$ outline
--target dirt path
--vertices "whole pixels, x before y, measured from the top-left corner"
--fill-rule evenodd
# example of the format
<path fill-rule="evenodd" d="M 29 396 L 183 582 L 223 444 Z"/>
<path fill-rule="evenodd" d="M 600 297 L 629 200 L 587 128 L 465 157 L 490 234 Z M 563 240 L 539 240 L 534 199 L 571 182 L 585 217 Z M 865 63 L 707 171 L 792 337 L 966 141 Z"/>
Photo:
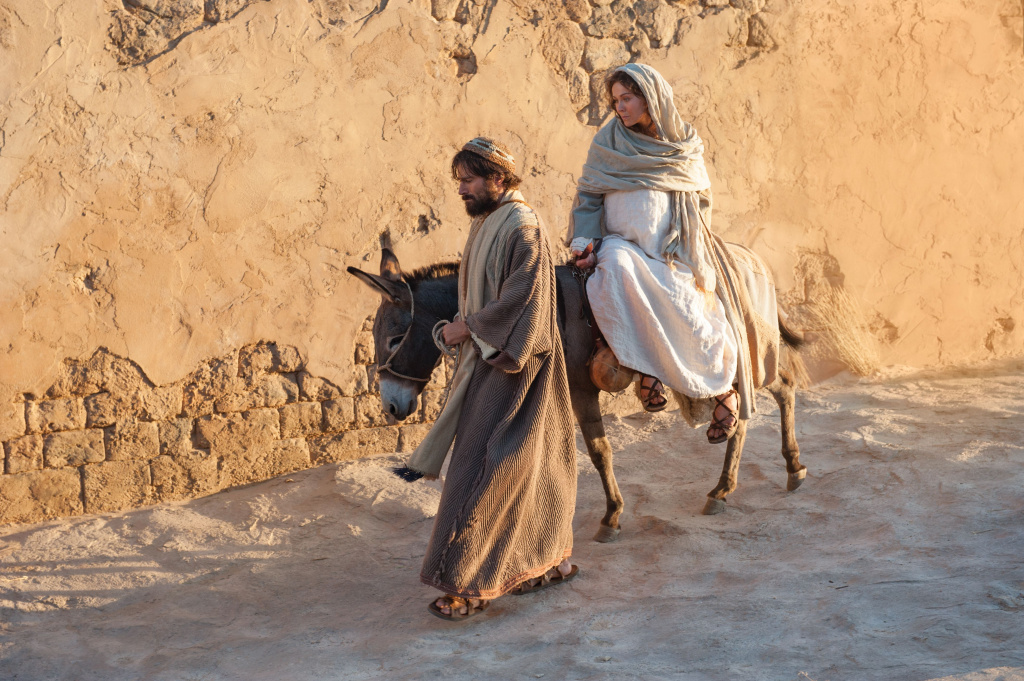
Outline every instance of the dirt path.
<path fill-rule="evenodd" d="M 503 598 L 484 616 L 457 626 L 430 617 L 424 606 L 434 593 L 416 580 L 439 491 L 438 483 L 405 484 L 388 474 L 389 456 L 320 468 L 187 503 L 1 530 L 0 542 L 0 679 L 153 679 L 165 681 L 360 679 L 804 679 L 1022 681 L 1024 673 L 1024 362 L 979 370 L 897 376 L 870 382 L 832 382 L 799 396 L 798 435 L 810 474 L 799 492 L 786 494 L 775 412 L 764 411 L 750 432 L 739 487 L 725 514 L 706 518 L 698 513 L 721 468 L 721 453 L 669 414 L 608 419 L 620 483 L 627 505 L 620 542 L 603 546 L 590 541 L 603 506 L 599 480 L 588 460 L 581 463 L 575 558 L 583 572 L 572 584 L 522 598 Z"/>

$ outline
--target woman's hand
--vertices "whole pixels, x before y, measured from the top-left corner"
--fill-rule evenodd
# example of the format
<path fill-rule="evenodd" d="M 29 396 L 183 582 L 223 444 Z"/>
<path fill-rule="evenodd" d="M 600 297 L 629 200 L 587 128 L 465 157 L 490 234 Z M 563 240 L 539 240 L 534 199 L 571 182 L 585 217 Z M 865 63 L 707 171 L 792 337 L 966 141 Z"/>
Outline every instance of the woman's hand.
<path fill-rule="evenodd" d="M 442 327 L 442 333 L 443 339 L 446 345 L 451 346 L 459 345 L 470 338 L 470 331 L 468 326 L 463 320 L 457 320 Z"/>
<path fill-rule="evenodd" d="M 578 268 L 586 270 L 595 267 L 596 263 L 596 256 L 593 251 L 593 243 L 591 242 L 583 251 L 573 250 L 571 254 L 576 260 L 575 264 Z"/>

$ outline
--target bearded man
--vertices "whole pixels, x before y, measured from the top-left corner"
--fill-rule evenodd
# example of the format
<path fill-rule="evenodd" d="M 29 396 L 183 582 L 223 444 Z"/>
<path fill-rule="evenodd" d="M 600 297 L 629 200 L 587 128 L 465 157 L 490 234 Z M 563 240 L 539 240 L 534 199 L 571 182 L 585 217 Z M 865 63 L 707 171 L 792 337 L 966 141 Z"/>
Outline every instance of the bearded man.
<path fill-rule="evenodd" d="M 447 405 L 408 463 L 410 470 L 436 477 L 454 440 L 449 467 L 420 580 L 446 594 L 428 605 L 431 612 L 444 620 L 461 620 L 484 611 L 492 600 L 506 593 L 521 594 L 570 580 L 579 570 L 568 561 L 572 548 L 572 526 L 577 484 L 575 439 L 563 350 L 557 325 L 555 275 L 549 245 L 537 215 L 517 189 L 521 179 L 515 175 L 515 160 L 506 147 L 487 138 L 474 138 L 454 158 L 450 167 L 472 222 L 459 273 L 459 319 L 442 328 L 445 344 L 462 346 Z"/>

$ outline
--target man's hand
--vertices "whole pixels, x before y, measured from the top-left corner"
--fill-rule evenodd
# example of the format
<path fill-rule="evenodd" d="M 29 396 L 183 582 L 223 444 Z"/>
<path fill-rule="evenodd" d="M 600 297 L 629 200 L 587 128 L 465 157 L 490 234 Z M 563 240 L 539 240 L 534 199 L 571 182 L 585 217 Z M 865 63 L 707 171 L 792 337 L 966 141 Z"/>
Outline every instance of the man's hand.
<path fill-rule="evenodd" d="M 576 265 L 578 268 L 586 270 L 595 267 L 596 263 L 596 256 L 593 252 L 593 243 L 589 243 L 584 251 L 573 250 L 571 254 L 576 260 Z"/>
<path fill-rule="evenodd" d="M 459 345 L 470 338 L 470 330 L 464 321 L 457 320 L 445 325 L 442 329 L 442 333 L 443 339 L 446 345 L 451 346 Z"/>

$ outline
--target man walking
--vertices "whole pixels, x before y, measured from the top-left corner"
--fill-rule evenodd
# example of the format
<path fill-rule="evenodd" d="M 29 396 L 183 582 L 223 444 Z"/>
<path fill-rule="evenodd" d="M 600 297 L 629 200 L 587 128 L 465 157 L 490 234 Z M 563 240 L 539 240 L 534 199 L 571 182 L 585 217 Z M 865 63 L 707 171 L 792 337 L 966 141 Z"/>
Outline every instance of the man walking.
<path fill-rule="evenodd" d="M 407 464 L 412 470 L 436 477 L 453 440 L 455 444 L 421 575 L 422 581 L 446 593 L 428 606 L 433 614 L 446 620 L 463 619 L 484 611 L 492 600 L 506 593 L 521 594 L 570 580 L 579 571 L 569 563 L 576 490 L 575 441 L 564 358 L 557 323 L 554 265 L 537 213 L 523 201 L 513 157 L 503 145 L 479 136 L 467 143 L 452 161 L 452 173 L 472 223 L 459 272 L 459 319 L 442 328 L 446 345 L 461 345 L 462 352 L 445 409 Z"/>

